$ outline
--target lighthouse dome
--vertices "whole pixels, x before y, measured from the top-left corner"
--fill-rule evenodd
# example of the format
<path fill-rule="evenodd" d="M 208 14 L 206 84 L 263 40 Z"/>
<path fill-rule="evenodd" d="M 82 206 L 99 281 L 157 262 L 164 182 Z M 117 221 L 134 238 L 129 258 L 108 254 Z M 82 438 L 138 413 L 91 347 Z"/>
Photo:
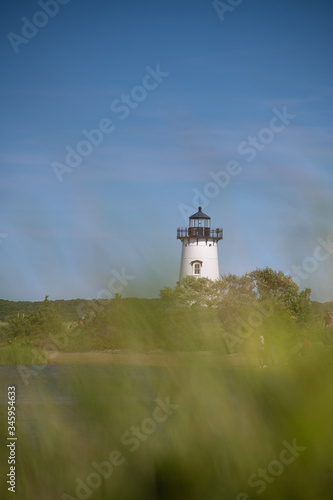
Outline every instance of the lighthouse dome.
<path fill-rule="evenodd" d="M 206 214 L 202 212 L 202 208 L 200 205 L 198 208 L 198 212 L 189 217 L 189 228 L 205 228 L 209 231 L 211 220 L 211 218 Z M 205 234 L 201 231 L 201 236 Z"/>
<path fill-rule="evenodd" d="M 197 212 L 188 218 L 191 220 L 196 219 L 212 219 L 209 216 L 202 212 L 202 208 L 200 205 L 198 208 L 198 212 Z"/>

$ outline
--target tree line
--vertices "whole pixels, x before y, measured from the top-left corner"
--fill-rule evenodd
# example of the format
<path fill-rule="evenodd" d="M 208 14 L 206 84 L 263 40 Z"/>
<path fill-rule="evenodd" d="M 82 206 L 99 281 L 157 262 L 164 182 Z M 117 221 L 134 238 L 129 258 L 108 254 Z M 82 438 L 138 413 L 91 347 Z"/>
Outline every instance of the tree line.
<path fill-rule="evenodd" d="M 222 275 L 221 279 L 216 281 L 188 276 L 174 287 L 165 287 L 160 291 L 158 299 L 124 299 L 119 296 L 108 300 L 96 300 L 50 301 L 47 296 L 42 303 L 30 304 L 30 308 L 16 312 L 9 317 L 7 326 L 1 328 L 1 337 L 9 342 L 22 341 L 42 346 L 50 336 L 65 334 L 69 330 L 77 330 L 67 348 L 74 350 L 131 348 L 140 349 L 207 350 L 227 353 L 238 352 L 254 345 L 260 335 L 264 335 L 268 344 L 291 346 L 300 340 L 304 335 L 312 339 L 323 340 L 322 308 L 310 300 L 311 289 L 300 290 L 291 277 L 267 267 L 238 276 L 232 274 Z"/>

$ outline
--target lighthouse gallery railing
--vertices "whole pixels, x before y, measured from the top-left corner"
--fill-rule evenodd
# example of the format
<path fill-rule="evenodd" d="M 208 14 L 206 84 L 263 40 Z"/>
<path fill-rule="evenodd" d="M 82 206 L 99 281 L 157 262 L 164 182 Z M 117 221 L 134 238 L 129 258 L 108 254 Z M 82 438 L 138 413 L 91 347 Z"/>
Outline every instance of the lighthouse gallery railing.
<path fill-rule="evenodd" d="M 207 228 L 203 227 L 192 227 L 188 228 L 177 228 L 177 239 L 181 239 L 189 237 L 198 237 L 211 238 L 217 241 L 223 239 L 223 229 L 218 228 L 214 229 Z"/>

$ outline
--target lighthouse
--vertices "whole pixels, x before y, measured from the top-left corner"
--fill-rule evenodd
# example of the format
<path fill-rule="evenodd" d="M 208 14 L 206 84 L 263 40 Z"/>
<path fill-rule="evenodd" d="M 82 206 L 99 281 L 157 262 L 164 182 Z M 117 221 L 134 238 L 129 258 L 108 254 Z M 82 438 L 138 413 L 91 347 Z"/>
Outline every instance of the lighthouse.
<path fill-rule="evenodd" d="M 189 228 L 177 228 L 177 239 L 181 240 L 182 244 L 182 248 L 180 272 L 179 280 L 181 281 L 185 276 L 205 277 L 215 281 L 220 277 L 219 273 L 218 254 L 218 241 L 223 238 L 223 230 L 218 228 L 214 229 L 211 228 L 211 218 L 202 211 L 202 207 L 198 206 L 198 212 L 189 217 Z"/>

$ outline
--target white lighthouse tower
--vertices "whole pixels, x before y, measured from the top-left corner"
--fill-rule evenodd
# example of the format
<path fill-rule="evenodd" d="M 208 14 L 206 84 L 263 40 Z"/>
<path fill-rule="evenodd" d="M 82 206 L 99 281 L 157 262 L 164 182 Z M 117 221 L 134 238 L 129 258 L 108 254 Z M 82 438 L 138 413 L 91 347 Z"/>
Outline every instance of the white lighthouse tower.
<path fill-rule="evenodd" d="M 197 277 L 205 277 L 215 281 L 220 278 L 219 271 L 217 242 L 223 238 L 223 230 L 218 228 L 216 229 L 211 229 L 211 218 L 202 212 L 202 207 L 199 205 L 197 213 L 189 217 L 189 228 L 177 228 L 177 239 L 180 239 L 182 243 L 182 250 L 180 272 L 179 280 L 181 281 L 185 276 L 191 275 Z"/>

